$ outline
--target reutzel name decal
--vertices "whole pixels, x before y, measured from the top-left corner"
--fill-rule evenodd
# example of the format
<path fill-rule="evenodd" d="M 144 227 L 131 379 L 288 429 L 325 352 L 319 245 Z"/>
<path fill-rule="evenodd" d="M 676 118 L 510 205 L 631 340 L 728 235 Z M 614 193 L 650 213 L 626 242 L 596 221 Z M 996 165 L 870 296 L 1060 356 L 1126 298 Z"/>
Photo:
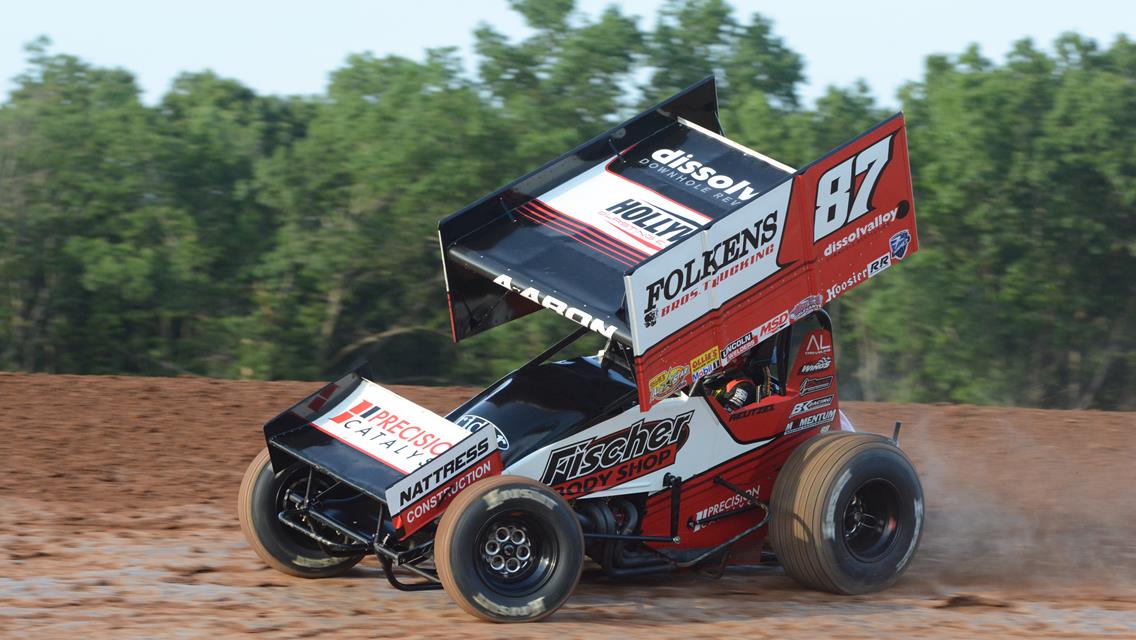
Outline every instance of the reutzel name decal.
<path fill-rule="evenodd" d="M 552 451 L 541 480 L 565 496 L 579 495 L 615 486 L 673 464 L 677 453 L 686 442 L 693 410 L 675 417 L 648 422 L 641 420 L 627 428 L 608 435 L 570 444 Z"/>

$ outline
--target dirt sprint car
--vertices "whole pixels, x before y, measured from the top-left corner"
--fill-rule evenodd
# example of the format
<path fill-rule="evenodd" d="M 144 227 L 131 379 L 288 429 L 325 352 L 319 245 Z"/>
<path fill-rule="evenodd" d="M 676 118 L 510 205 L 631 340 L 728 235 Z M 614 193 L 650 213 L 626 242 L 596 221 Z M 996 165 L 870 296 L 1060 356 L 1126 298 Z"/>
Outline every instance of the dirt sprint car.
<path fill-rule="evenodd" d="M 239 493 L 240 523 L 252 547 L 267 564 L 290 575 L 315 578 L 340 574 L 374 553 L 391 585 L 404 591 L 442 587 L 466 612 L 491 621 L 534 621 L 555 612 L 572 593 L 587 557 L 612 579 L 696 567 L 719 571 L 732 564 L 776 561 L 803 585 L 847 595 L 889 587 L 908 566 L 920 540 L 923 512 L 921 484 L 896 439 L 855 432 L 839 408 L 832 324 L 822 306 L 915 253 L 917 242 L 903 115 L 897 114 L 803 169 L 796 170 L 722 137 L 712 76 L 442 220 L 438 228 L 455 342 L 536 311 L 552 311 L 579 325 L 576 331 L 442 418 L 373 382 L 365 365 L 326 386 L 264 425 L 267 446 L 247 470 Z"/>

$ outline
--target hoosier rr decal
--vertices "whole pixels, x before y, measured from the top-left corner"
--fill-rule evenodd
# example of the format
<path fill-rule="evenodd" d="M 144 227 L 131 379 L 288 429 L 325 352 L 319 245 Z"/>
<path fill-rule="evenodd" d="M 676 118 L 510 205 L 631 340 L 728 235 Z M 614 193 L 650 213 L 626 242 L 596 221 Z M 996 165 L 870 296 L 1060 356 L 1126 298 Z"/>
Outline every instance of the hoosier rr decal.
<path fill-rule="evenodd" d="M 673 464 L 679 451 L 685 443 L 689 434 L 689 424 L 694 411 L 690 411 L 676 417 L 647 422 L 640 420 L 629 427 L 608 435 L 569 444 L 552 451 L 541 480 L 566 497 L 594 492 L 621 484 Z"/>

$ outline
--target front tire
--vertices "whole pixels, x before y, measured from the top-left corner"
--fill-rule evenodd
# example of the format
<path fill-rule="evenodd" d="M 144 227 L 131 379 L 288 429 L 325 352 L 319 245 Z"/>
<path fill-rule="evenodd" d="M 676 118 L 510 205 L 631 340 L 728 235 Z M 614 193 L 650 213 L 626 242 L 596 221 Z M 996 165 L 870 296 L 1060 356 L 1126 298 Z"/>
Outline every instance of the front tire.
<path fill-rule="evenodd" d="M 474 484 L 457 495 L 441 518 L 435 542 L 435 561 L 440 579 L 447 593 L 463 609 L 476 617 L 495 622 L 524 622 L 540 620 L 559 609 L 575 589 L 582 569 L 584 552 L 583 534 L 577 517 L 563 498 L 546 486 L 531 479 L 515 476 L 497 476 Z"/>
<path fill-rule="evenodd" d="M 789 458 L 777 478 L 771 500 L 772 515 L 769 532 L 771 546 L 789 576 L 809 587 L 840 594 L 860 594 L 888 588 L 903 574 L 915 552 L 921 536 L 923 520 L 923 492 L 916 473 L 908 457 L 888 439 L 875 434 L 839 432 L 814 437 L 801 445 Z"/>
<path fill-rule="evenodd" d="M 294 484 L 307 482 L 309 472 L 297 464 L 275 473 L 272 467 L 267 447 L 250 463 L 242 480 L 238 498 L 238 515 L 242 531 L 251 547 L 266 564 L 282 573 L 303 578 L 323 578 L 341 575 L 360 561 L 364 555 L 343 557 L 330 555 L 314 540 L 289 528 L 277 520 L 277 514 L 287 507 L 285 494 Z"/>

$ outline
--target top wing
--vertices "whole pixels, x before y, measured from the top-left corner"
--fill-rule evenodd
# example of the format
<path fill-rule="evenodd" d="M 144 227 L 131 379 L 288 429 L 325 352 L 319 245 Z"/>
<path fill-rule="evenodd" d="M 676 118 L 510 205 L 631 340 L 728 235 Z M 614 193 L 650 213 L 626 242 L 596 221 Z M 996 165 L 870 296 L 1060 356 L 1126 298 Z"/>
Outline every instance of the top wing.
<path fill-rule="evenodd" d="M 439 227 L 454 339 L 460 340 L 544 307 L 633 348 L 641 408 L 646 408 L 734 359 L 759 342 L 918 250 L 904 120 L 900 113 L 799 171 L 722 137 L 712 77 L 707 79 L 443 220 Z"/>
<path fill-rule="evenodd" d="M 703 226 L 729 215 L 793 172 L 789 168 L 720 137 L 712 78 L 706 80 L 444 220 L 440 229 L 454 337 L 456 341 L 544 307 L 631 346 L 632 341 L 624 303 L 624 274 L 667 248 L 697 233 Z"/>

